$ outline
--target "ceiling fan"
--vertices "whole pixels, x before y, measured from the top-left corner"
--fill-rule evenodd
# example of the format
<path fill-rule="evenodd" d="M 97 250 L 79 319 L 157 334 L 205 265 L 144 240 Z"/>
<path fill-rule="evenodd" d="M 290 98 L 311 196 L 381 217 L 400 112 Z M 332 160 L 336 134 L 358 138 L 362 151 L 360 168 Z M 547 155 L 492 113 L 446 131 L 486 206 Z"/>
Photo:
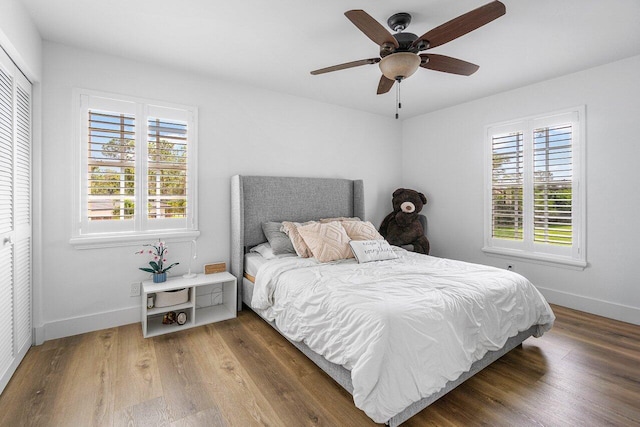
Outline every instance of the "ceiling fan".
<path fill-rule="evenodd" d="M 392 34 L 373 18 L 363 10 L 352 10 L 345 12 L 345 16 L 368 37 L 380 47 L 380 57 L 358 60 L 311 71 L 313 75 L 351 68 L 363 65 L 379 63 L 382 74 L 377 90 L 377 94 L 387 93 L 397 80 L 398 84 L 404 79 L 410 76 L 420 67 L 432 70 L 468 76 L 478 70 L 479 66 L 462 60 L 439 54 L 418 53 L 442 45 L 466 34 L 498 18 L 507 12 L 504 4 L 496 0 L 457 17 L 419 36 L 404 31 L 411 21 L 411 15 L 407 13 L 396 13 L 387 20 L 388 26 L 396 33 Z"/>

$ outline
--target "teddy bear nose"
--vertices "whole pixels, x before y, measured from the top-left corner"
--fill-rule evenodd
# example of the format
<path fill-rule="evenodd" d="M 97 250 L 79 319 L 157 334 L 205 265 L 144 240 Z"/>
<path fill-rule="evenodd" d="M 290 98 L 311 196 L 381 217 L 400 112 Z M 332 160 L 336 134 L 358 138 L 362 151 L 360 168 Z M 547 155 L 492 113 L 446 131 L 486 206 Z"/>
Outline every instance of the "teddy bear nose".
<path fill-rule="evenodd" d="M 415 206 L 413 203 L 409 202 L 403 202 L 401 205 L 401 210 L 406 213 L 411 213 L 415 211 Z"/>

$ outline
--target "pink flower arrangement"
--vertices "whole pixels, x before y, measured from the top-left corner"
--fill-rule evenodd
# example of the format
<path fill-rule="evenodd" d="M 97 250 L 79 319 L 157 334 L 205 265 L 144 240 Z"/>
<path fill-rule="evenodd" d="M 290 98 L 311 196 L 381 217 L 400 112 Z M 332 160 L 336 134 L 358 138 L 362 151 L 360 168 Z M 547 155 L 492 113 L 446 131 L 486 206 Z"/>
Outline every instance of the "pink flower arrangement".
<path fill-rule="evenodd" d="M 169 270 L 174 266 L 180 264 L 177 262 L 172 264 L 167 267 L 164 267 L 164 263 L 167 261 L 166 256 L 168 252 L 167 247 L 164 242 L 159 240 L 157 244 L 146 244 L 142 246 L 147 246 L 154 249 L 143 249 L 135 253 L 138 254 L 148 254 L 153 256 L 153 260 L 150 261 L 149 264 L 151 268 L 145 267 L 139 268 L 140 270 L 151 273 L 163 273 Z"/>

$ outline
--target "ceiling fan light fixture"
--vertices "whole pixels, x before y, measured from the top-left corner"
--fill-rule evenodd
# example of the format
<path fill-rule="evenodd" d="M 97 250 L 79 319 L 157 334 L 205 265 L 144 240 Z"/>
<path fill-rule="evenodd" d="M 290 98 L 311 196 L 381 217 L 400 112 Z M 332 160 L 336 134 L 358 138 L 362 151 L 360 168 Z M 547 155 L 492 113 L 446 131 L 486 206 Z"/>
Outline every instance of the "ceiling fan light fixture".
<path fill-rule="evenodd" d="M 420 67 L 421 59 L 417 54 L 406 52 L 398 52 L 390 55 L 386 56 L 379 62 L 379 66 L 384 76 L 391 80 L 396 80 L 399 78 L 404 79 L 412 75 Z"/>

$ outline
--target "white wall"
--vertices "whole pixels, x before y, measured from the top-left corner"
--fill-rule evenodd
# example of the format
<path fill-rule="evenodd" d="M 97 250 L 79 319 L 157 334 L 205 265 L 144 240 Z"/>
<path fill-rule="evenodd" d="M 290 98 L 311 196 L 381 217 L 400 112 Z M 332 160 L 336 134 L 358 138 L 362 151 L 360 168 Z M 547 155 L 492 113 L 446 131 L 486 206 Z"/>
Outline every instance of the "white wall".
<path fill-rule="evenodd" d="M 222 261 L 229 263 L 230 239 L 230 177 L 235 174 L 361 178 L 365 181 L 367 219 L 378 225 L 388 211 L 389 196 L 401 180 L 400 159 L 400 125 L 395 120 L 304 99 L 234 84 L 184 72 L 44 42 L 43 119 L 43 210 L 46 214 L 42 229 L 43 259 L 42 307 L 37 332 L 38 341 L 116 325 L 139 321 L 139 299 L 129 297 L 130 283 L 147 279 L 146 274 L 137 269 L 143 264 L 133 253 L 139 246 L 104 249 L 76 250 L 69 243 L 71 232 L 71 202 L 75 185 L 73 181 L 71 96 L 72 88 L 78 87 L 199 106 L 199 221 L 198 258 L 193 268 L 201 271 L 204 263 Z M 175 275 L 186 273 L 189 250 L 187 243 L 172 246 L 170 260 L 183 262 L 171 272 Z"/>
<path fill-rule="evenodd" d="M 251 174 L 364 178 L 368 219 L 377 225 L 390 209 L 390 193 L 400 185 L 425 191 L 430 200 L 424 212 L 429 216 L 429 235 L 434 255 L 505 267 L 509 263 L 536 284 L 551 302 L 640 324 L 640 297 L 631 267 L 640 264 L 639 252 L 635 246 L 640 237 L 639 228 L 633 225 L 640 207 L 633 161 L 640 158 L 640 147 L 637 143 L 640 89 L 636 76 L 640 74 L 640 56 L 410 119 L 399 124 L 392 119 L 170 69 L 45 42 L 43 58 L 42 157 L 43 195 L 42 264 L 43 279 L 34 284 L 38 302 L 34 307 L 38 341 L 138 321 L 138 299 L 129 297 L 129 285 L 147 277 L 137 269 L 141 263 L 133 254 L 137 246 L 106 249 L 76 250 L 68 243 L 71 234 L 70 213 L 73 188 L 71 90 L 78 87 L 199 106 L 199 151 L 200 219 L 199 257 L 193 269 L 201 269 L 204 262 L 229 261 L 229 176 L 236 174 Z M 489 256 L 481 252 L 483 240 L 483 128 L 486 124 L 582 104 L 587 106 L 587 269 L 579 271 Z M 187 271 L 188 244 L 175 244 L 171 258 L 184 262 L 173 274 Z"/>
<path fill-rule="evenodd" d="M 636 270 L 640 263 L 640 198 L 639 194 L 640 130 L 640 55 L 624 60 L 413 118 L 403 122 L 403 185 L 423 191 L 430 200 L 425 210 L 429 220 L 429 235 L 433 255 L 504 267 L 510 264 L 539 288 L 550 302 L 640 325 L 640 279 Z M 526 262 L 522 260 L 488 256 L 481 251 L 483 241 L 483 126 L 492 123 L 575 106 L 586 104 L 586 127 L 587 255 L 588 267 L 580 271 Z"/>
<path fill-rule="evenodd" d="M 39 34 L 29 15 L 20 1 L 16 0 L 2 0 L 0 19 L 0 45 L 9 55 L 22 71 L 32 82 L 40 79 L 42 70 L 42 42 Z"/>

